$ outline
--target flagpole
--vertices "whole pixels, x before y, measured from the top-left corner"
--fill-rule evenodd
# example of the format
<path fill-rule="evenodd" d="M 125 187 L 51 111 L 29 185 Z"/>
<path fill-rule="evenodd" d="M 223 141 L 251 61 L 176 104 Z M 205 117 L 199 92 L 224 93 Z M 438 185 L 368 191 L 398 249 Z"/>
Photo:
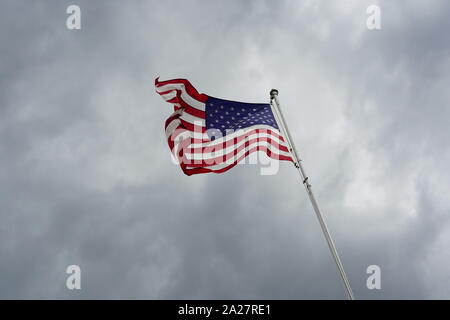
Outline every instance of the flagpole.
<path fill-rule="evenodd" d="M 313 193 L 311 184 L 309 183 L 309 179 L 305 172 L 297 152 L 282 112 L 280 106 L 278 99 L 278 90 L 272 89 L 270 92 L 270 96 L 271 100 L 270 103 L 279 121 L 277 121 L 280 126 L 280 128 L 283 132 L 291 154 L 293 156 L 294 164 L 300 174 L 302 181 L 310 200 L 322 230 L 339 272 L 345 287 L 347 293 L 348 299 L 353 300 L 355 299 L 348 279 L 334 243 L 328 228 L 320 210 L 316 199 Z"/>

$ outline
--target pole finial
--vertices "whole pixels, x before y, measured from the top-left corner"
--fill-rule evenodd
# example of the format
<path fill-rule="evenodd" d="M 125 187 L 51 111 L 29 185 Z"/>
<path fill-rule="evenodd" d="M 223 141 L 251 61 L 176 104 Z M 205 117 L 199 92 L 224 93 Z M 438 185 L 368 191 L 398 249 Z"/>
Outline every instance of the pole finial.
<path fill-rule="evenodd" d="M 277 89 L 272 89 L 270 92 L 270 96 L 272 100 L 275 96 L 278 96 L 278 92 L 279 93 Z"/>

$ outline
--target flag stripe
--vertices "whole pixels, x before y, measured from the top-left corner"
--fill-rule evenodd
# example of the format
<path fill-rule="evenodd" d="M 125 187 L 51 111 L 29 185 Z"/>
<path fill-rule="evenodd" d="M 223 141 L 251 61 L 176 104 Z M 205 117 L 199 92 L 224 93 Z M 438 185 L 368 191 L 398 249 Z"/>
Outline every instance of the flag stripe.
<path fill-rule="evenodd" d="M 240 139 L 252 135 L 259 134 L 260 136 L 263 134 L 269 134 L 275 138 L 281 142 L 279 143 L 285 144 L 283 137 L 274 131 L 273 128 L 267 129 L 269 126 L 262 127 L 261 125 L 257 125 L 248 128 L 244 130 L 244 129 L 239 130 L 224 137 L 218 138 L 212 141 L 206 143 L 204 142 L 198 143 L 194 143 L 192 147 L 197 148 L 203 146 L 211 146 L 215 144 L 220 144 L 225 143 L 236 138 Z"/>
<path fill-rule="evenodd" d="M 250 150 L 254 146 L 262 146 L 266 147 L 276 154 L 282 155 L 286 155 L 290 154 L 287 151 L 281 150 L 274 144 L 270 141 L 261 141 L 258 139 L 254 141 L 247 141 L 241 145 L 237 147 L 233 146 L 232 150 L 229 152 L 225 152 L 195 153 L 189 153 L 190 149 L 186 147 L 185 153 L 187 160 L 195 163 L 195 165 L 203 166 L 207 166 L 216 165 L 227 161 L 236 157 L 236 153 L 233 151 L 237 151 L 238 157 L 243 151 Z"/>
<path fill-rule="evenodd" d="M 171 91 L 177 92 L 172 97 L 171 95 L 172 100 L 175 97 L 179 97 L 187 104 L 192 107 L 200 110 L 205 111 L 205 103 L 209 97 L 204 94 L 199 94 L 195 88 L 186 80 L 179 79 L 177 82 L 172 82 L 176 80 L 174 80 L 159 82 L 157 78 L 155 81 L 156 87 L 156 91 L 161 95 L 167 95 Z"/>
<path fill-rule="evenodd" d="M 245 158 L 251 153 L 258 151 L 263 151 L 271 158 L 278 160 L 292 161 L 292 157 L 290 156 L 276 154 L 275 152 L 268 150 L 268 148 L 263 146 L 257 146 L 247 151 L 238 158 L 231 164 L 224 163 L 216 165 L 205 167 L 196 167 L 192 166 L 192 167 L 187 166 L 186 170 L 187 169 L 191 171 L 189 175 L 199 173 L 211 172 L 220 173 L 224 172 L 230 169 L 236 165 Z"/>
<path fill-rule="evenodd" d="M 200 108 L 200 105 L 196 106 L 198 107 L 193 107 L 184 100 L 179 90 L 173 90 L 175 91 L 170 91 L 160 95 L 166 100 L 166 101 L 173 104 L 178 107 L 181 107 L 185 108 L 185 111 L 194 116 L 205 119 L 205 108 L 203 103 L 203 108 Z"/>
<path fill-rule="evenodd" d="M 215 154 L 227 154 L 244 144 L 261 142 L 265 141 L 276 147 L 282 151 L 289 152 L 288 148 L 270 137 L 271 136 L 258 136 L 256 135 L 251 138 L 249 137 L 239 137 L 239 142 L 231 141 L 227 143 L 219 144 L 219 145 L 194 148 L 190 145 L 189 153 L 194 155 L 196 155 L 192 157 L 197 159 L 203 155 L 203 159 L 208 158 Z"/>

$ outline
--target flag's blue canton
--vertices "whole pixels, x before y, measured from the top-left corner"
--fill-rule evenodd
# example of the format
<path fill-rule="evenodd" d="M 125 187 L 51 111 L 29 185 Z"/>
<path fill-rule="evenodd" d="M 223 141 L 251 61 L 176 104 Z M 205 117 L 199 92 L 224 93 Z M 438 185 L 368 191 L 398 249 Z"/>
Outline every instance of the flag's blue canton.
<path fill-rule="evenodd" d="M 235 131 L 256 125 L 266 125 L 271 126 L 276 129 L 279 129 L 271 109 L 270 104 L 259 104 L 245 103 L 219 99 L 212 97 L 208 97 L 205 110 L 206 116 L 206 123 L 205 123 L 208 135 L 212 139 L 224 136 L 231 131 Z"/>

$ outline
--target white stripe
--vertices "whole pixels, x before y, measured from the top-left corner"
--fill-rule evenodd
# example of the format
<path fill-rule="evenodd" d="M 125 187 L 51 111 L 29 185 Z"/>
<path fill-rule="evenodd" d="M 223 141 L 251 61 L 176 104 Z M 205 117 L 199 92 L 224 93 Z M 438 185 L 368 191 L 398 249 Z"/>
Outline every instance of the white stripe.
<path fill-rule="evenodd" d="M 284 144 L 272 135 L 268 134 L 260 134 L 256 133 L 254 134 L 249 136 L 239 142 L 239 143 L 235 144 L 231 144 L 224 149 L 214 151 L 214 147 L 208 147 L 205 143 L 205 147 L 210 148 L 211 152 L 206 152 L 200 153 L 196 152 L 192 153 L 192 159 L 208 159 L 213 158 L 227 154 L 231 153 L 232 152 L 236 149 L 248 142 L 252 139 L 257 138 L 261 138 L 266 137 L 270 138 L 276 142 L 281 145 L 285 145 Z M 251 142 L 253 143 L 249 145 L 251 145 L 257 142 Z M 192 147 L 193 143 L 189 146 Z M 266 141 L 260 141 L 262 143 Z"/>
<path fill-rule="evenodd" d="M 158 87 L 156 87 L 156 91 L 159 93 L 171 90 L 180 90 L 181 92 L 181 97 L 184 101 L 185 102 L 191 106 L 202 111 L 205 111 L 205 103 L 199 101 L 192 97 L 186 92 L 184 84 L 169 84 Z M 168 96 L 169 93 L 164 94 Z"/>
<path fill-rule="evenodd" d="M 263 138 L 265 137 L 270 138 L 279 144 L 286 146 L 286 143 L 282 141 L 275 135 L 271 133 L 265 132 L 256 132 L 247 136 L 241 141 L 239 143 L 247 141 L 256 138 Z M 222 142 L 218 142 L 215 140 L 210 142 L 200 143 L 194 143 L 189 147 L 198 148 L 202 148 L 207 147 L 211 148 L 215 146 L 223 145 L 224 141 L 224 139 L 220 139 L 222 140 Z M 225 146 L 228 143 L 232 143 L 233 139 L 229 139 L 225 140 Z M 245 134 L 240 135 L 244 137 Z M 238 138 L 240 137 L 239 135 Z"/>
<path fill-rule="evenodd" d="M 165 131 L 166 136 L 167 140 L 173 133 L 176 128 L 180 125 L 181 121 L 177 118 L 175 118 L 168 124 Z"/>
<path fill-rule="evenodd" d="M 184 111 L 183 111 L 181 116 L 180 118 L 187 122 L 188 122 L 194 125 L 205 127 L 205 121 L 203 118 L 199 118 L 188 113 Z"/>
<path fill-rule="evenodd" d="M 239 129 L 232 133 L 228 134 L 225 136 L 220 138 L 216 138 L 214 141 L 210 142 L 208 146 L 211 146 L 215 144 L 222 144 L 237 137 L 244 135 L 249 132 L 258 129 L 267 129 L 272 131 L 280 136 L 282 136 L 279 130 L 274 128 L 274 127 L 266 125 L 253 125 L 255 126 L 248 127 L 244 129 Z M 203 143 L 201 144 L 194 144 L 191 146 L 196 147 L 201 147 L 206 145 Z M 206 132 L 205 133 L 205 138 L 209 138 Z M 284 146 L 286 144 L 280 141 Z"/>
<path fill-rule="evenodd" d="M 174 142 L 174 147 L 178 146 L 180 143 L 187 139 L 190 139 L 192 136 L 191 132 L 187 130 L 183 129 L 181 129 L 178 135 L 171 140 Z"/>
<path fill-rule="evenodd" d="M 175 112 L 177 112 L 181 114 L 180 118 L 187 122 L 188 122 L 193 125 L 204 127 L 205 125 L 205 119 L 194 116 L 192 114 L 188 113 L 183 109 L 179 109 Z M 174 103 L 175 106 L 180 107 L 180 105 L 176 103 Z"/>
<path fill-rule="evenodd" d="M 243 143 L 237 144 L 229 147 L 225 149 L 215 151 L 207 153 L 189 153 L 189 148 L 186 148 L 185 153 L 186 157 L 190 160 L 205 160 L 205 161 L 213 159 L 227 155 L 231 153 L 237 149 L 245 143 L 243 140 Z M 240 154 L 242 150 L 247 150 L 253 147 L 258 146 L 265 146 L 272 150 L 272 149 L 277 150 L 277 154 L 289 155 L 289 152 L 282 151 L 276 146 L 266 141 L 255 141 L 240 151 L 239 152 Z"/>
<path fill-rule="evenodd" d="M 239 130 L 222 138 L 210 142 L 198 143 L 193 143 L 186 147 L 189 148 L 197 148 L 208 147 L 212 148 L 217 145 L 227 144 L 236 137 L 238 137 L 256 129 L 266 129 L 270 126 L 264 126 L 264 128 L 260 128 L 263 126 L 257 125 L 249 128 L 249 130 Z M 254 133 L 250 135 L 241 141 L 236 145 L 232 144 L 236 147 L 239 146 L 255 137 L 269 137 L 279 144 L 283 146 L 287 147 L 287 143 L 283 142 L 277 137 L 273 134 L 265 132 L 264 133 L 260 132 L 261 133 Z M 207 133 L 195 132 L 184 129 L 184 131 L 182 134 L 182 139 L 178 134 L 174 142 L 177 146 L 182 140 L 190 138 L 201 139 L 207 139 Z M 276 128 L 270 127 L 273 132 L 280 133 Z M 169 132 L 166 129 L 166 137 Z M 227 146 L 228 150 L 230 149 L 230 146 Z M 173 122 L 178 119 L 175 119 Z M 179 124 L 177 121 L 177 125 Z"/>
<path fill-rule="evenodd" d="M 176 97 L 176 93 L 178 92 L 175 91 L 171 91 L 169 92 L 164 94 L 160 94 L 162 98 L 166 101 L 168 101 Z"/>
<path fill-rule="evenodd" d="M 254 147 L 255 146 L 248 146 L 242 150 L 236 155 L 231 159 L 228 159 L 224 162 L 217 164 L 213 164 L 213 163 L 209 166 L 203 168 L 206 168 L 212 170 L 219 170 L 231 165 L 238 159 L 244 155 L 248 150 Z M 281 151 L 276 148 L 269 148 L 273 154 L 277 155 L 281 155 L 289 157 L 292 157 L 290 153 L 285 152 Z M 193 165 L 188 165 L 187 167 L 192 169 L 193 168 L 198 168 L 200 167 Z M 245 158 L 244 156 L 239 162 L 244 160 Z M 265 151 L 261 151 L 259 152 L 263 152 Z"/>

